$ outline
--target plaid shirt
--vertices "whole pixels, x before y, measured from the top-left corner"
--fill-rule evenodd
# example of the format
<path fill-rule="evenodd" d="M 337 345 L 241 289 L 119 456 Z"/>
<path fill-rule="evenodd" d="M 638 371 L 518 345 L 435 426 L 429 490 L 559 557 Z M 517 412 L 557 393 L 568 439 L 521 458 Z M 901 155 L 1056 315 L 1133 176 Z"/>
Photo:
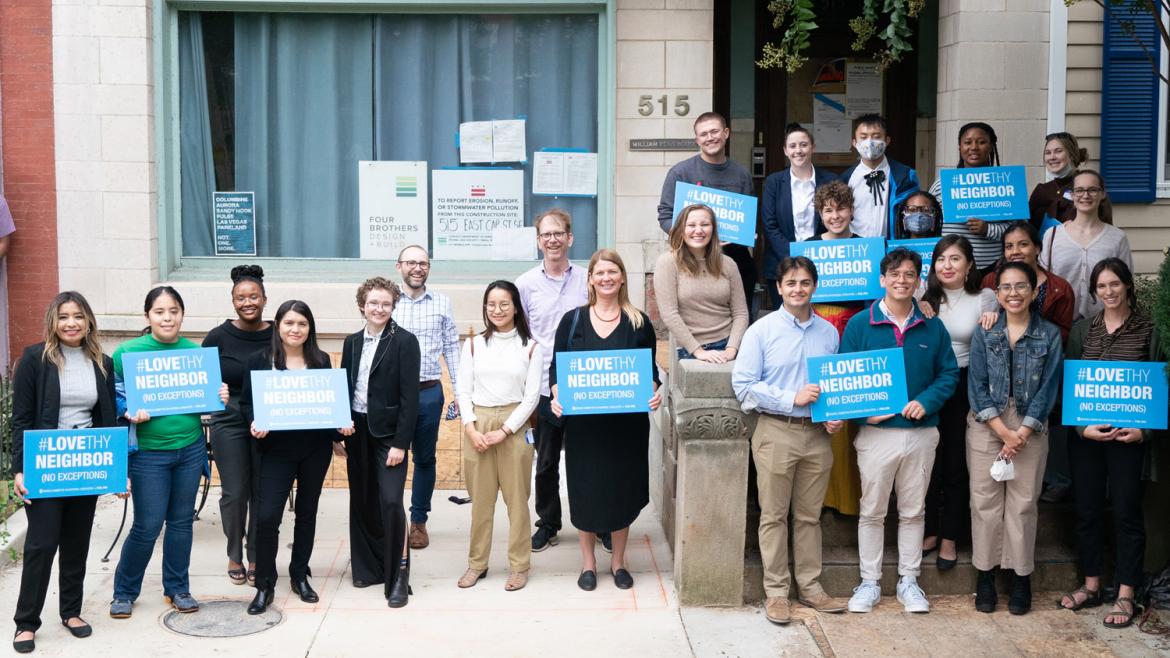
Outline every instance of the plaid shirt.
<path fill-rule="evenodd" d="M 444 356 L 453 388 L 455 387 L 459 361 L 459 342 L 450 299 L 441 293 L 426 290 L 416 301 L 403 292 L 392 314 L 394 321 L 417 338 L 420 346 L 421 357 L 419 381 L 439 380 L 441 376 L 439 357 Z"/>

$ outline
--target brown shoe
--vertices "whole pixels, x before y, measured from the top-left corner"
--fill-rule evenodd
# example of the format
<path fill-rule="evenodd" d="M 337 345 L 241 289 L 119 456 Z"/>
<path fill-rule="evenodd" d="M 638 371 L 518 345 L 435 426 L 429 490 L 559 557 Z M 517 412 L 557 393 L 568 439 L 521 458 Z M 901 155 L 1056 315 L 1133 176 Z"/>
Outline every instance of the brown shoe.
<path fill-rule="evenodd" d="M 463 588 L 469 588 L 475 586 L 478 582 L 486 576 L 487 570 L 479 570 L 468 568 L 457 583 L 458 587 Z"/>
<path fill-rule="evenodd" d="M 507 591 L 515 591 L 523 588 L 527 585 L 529 570 L 525 570 L 523 571 L 514 571 L 510 573 L 504 588 Z"/>
<path fill-rule="evenodd" d="M 817 612 L 828 613 L 843 613 L 847 608 L 847 603 L 843 600 L 830 597 L 822 591 L 809 595 L 803 595 L 798 598 L 799 603 L 807 607 L 815 609 Z"/>
<path fill-rule="evenodd" d="M 411 523 L 409 528 L 408 541 L 410 548 L 416 550 L 426 549 L 429 545 L 429 537 L 425 523 Z"/>
<path fill-rule="evenodd" d="M 781 625 L 788 624 L 791 620 L 790 600 L 786 597 L 770 597 L 766 599 L 765 610 L 768 621 Z"/>

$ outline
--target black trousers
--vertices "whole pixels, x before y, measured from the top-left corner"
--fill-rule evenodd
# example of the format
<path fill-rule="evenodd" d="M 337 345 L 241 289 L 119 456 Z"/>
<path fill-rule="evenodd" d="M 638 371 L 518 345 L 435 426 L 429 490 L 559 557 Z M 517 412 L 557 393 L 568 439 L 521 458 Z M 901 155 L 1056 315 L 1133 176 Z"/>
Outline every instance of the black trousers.
<path fill-rule="evenodd" d="M 925 525 L 924 536 L 957 541 L 966 540 L 970 534 L 971 513 L 969 503 L 969 479 L 966 461 L 966 426 L 969 404 L 967 391 L 968 381 L 968 368 L 960 368 L 959 381 L 954 394 L 944 403 L 939 416 L 939 441 L 925 501 Z"/>
<path fill-rule="evenodd" d="M 563 445 L 564 431 L 562 418 L 557 418 L 552 414 L 550 405 L 551 397 L 541 396 L 538 406 L 538 420 L 535 435 L 536 447 L 535 496 L 535 510 L 538 517 L 536 527 L 546 527 L 555 532 L 559 532 L 562 527 L 562 513 L 559 489 L 559 464 Z"/>
<path fill-rule="evenodd" d="M 44 605 L 50 581 L 53 559 L 59 550 L 59 612 L 62 620 L 80 616 L 83 597 L 83 583 L 97 497 L 92 496 L 37 499 L 25 508 L 28 525 L 24 548 L 24 559 L 21 583 L 14 618 L 17 632 L 38 630 L 41 625 L 40 615 Z"/>
<path fill-rule="evenodd" d="M 393 468 L 385 465 L 389 450 L 386 444 L 370 436 L 367 416 L 354 413 L 355 433 L 344 441 L 348 455 L 347 468 L 350 491 L 349 528 L 351 547 L 351 575 L 354 580 L 369 583 L 383 583 L 386 597 L 399 571 L 397 567 L 405 547 L 408 527 L 403 498 L 409 459 L 405 455 L 403 462 Z"/>
<path fill-rule="evenodd" d="M 753 296 L 757 278 L 757 274 L 755 262 L 749 249 L 745 246 L 737 244 L 727 244 L 722 249 L 723 253 L 729 257 L 735 262 L 743 284 L 746 303 L 750 315 L 753 305 Z"/>
<path fill-rule="evenodd" d="M 1136 587 L 1142 585 L 1146 536 L 1141 502 L 1142 494 L 1142 468 L 1147 446 L 1142 443 L 1132 444 L 1092 441 L 1070 432 L 1068 437 L 1077 519 L 1078 552 L 1085 577 L 1101 577 L 1104 565 L 1104 514 L 1107 494 L 1112 506 L 1116 557 L 1115 582 Z"/>
<path fill-rule="evenodd" d="M 259 589 L 266 589 L 275 585 L 278 579 L 276 561 L 279 544 L 279 531 L 286 502 L 295 480 L 297 486 L 292 553 L 289 568 L 289 578 L 299 581 L 310 575 L 309 563 L 314 543 L 316 519 L 320 494 L 332 457 L 331 439 L 324 431 L 274 432 L 263 440 L 260 459 L 255 508 L 257 554 L 255 586 Z"/>

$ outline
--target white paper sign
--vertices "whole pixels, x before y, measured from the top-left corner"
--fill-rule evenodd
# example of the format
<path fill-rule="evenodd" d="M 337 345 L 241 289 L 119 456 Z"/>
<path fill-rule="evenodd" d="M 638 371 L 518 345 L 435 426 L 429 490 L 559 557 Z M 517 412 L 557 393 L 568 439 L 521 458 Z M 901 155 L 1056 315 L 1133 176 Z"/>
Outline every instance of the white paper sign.
<path fill-rule="evenodd" d="M 358 161 L 359 203 L 359 231 L 360 259 L 395 259 L 400 250 L 410 244 L 427 245 L 429 237 L 428 206 L 427 161 Z"/>
<path fill-rule="evenodd" d="M 461 123 L 459 129 L 460 163 L 465 164 L 507 162 L 526 162 L 526 122 L 520 119 L 512 120 L 484 121 Z"/>
<path fill-rule="evenodd" d="M 432 190 L 433 222 L 435 234 L 433 258 L 437 260 L 485 260 L 491 256 L 493 244 L 493 233 L 500 228 L 519 228 L 524 226 L 524 174 L 522 170 L 500 169 L 454 169 L 432 171 Z"/>
<path fill-rule="evenodd" d="M 493 139 L 492 122 L 488 121 L 460 123 L 459 130 L 460 163 L 488 163 L 492 161 L 492 145 Z"/>
<path fill-rule="evenodd" d="M 499 228 L 492 233 L 492 241 L 491 256 L 492 260 L 524 260 L 531 261 L 537 259 L 536 232 L 535 227 L 527 226 L 517 228 L 511 227 Z"/>
<path fill-rule="evenodd" d="M 564 185 L 565 161 L 566 152 L 556 152 L 538 151 L 533 154 L 533 172 L 532 193 L 536 195 L 558 195 L 563 193 Z"/>
<path fill-rule="evenodd" d="M 818 152 L 831 153 L 838 153 L 849 152 L 851 147 L 851 125 L 845 111 L 846 94 L 826 94 L 816 93 L 813 98 L 814 138 Z"/>
<path fill-rule="evenodd" d="M 527 160 L 526 153 L 525 120 L 498 120 L 492 122 L 493 139 L 492 152 L 492 162 L 523 162 Z"/>
<path fill-rule="evenodd" d="M 882 114 L 882 73 L 877 63 L 871 62 L 848 62 L 846 66 L 846 109 L 848 118 L 852 120 L 864 114 Z"/>
<path fill-rule="evenodd" d="M 555 196 L 563 195 L 580 196 L 597 196 L 597 153 L 554 151 L 538 151 L 533 154 L 533 194 Z"/>

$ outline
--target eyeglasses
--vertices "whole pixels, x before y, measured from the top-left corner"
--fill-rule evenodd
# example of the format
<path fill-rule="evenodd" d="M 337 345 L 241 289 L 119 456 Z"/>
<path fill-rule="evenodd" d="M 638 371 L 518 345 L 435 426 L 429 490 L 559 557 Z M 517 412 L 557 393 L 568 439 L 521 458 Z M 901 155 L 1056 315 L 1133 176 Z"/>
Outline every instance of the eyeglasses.
<path fill-rule="evenodd" d="M 919 274 L 912 272 L 905 272 L 891 271 L 883 275 L 885 278 L 895 280 L 902 280 L 911 281 L 919 278 Z"/>
<path fill-rule="evenodd" d="M 370 310 L 375 310 L 392 311 L 394 306 L 392 302 L 381 303 L 369 301 L 364 304 L 364 307 Z"/>
<path fill-rule="evenodd" d="M 408 270 L 418 268 L 426 270 L 430 268 L 431 264 L 429 261 L 404 260 L 400 260 L 397 262 Z"/>
<path fill-rule="evenodd" d="M 1000 294 L 1008 294 L 1012 292 L 1021 293 L 1027 293 L 1032 287 L 1030 283 L 1024 282 L 1020 282 L 1013 284 L 1002 284 L 997 286 L 996 289 Z"/>
<path fill-rule="evenodd" d="M 548 232 L 540 233 L 538 237 L 543 241 L 546 242 L 553 240 L 563 240 L 570 234 L 565 231 L 550 231 Z"/>
<path fill-rule="evenodd" d="M 511 310 L 514 306 L 509 302 L 499 303 L 490 302 L 485 304 L 485 308 L 490 312 L 499 311 L 503 312 L 507 312 Z"/>
<path fill-rule="evenodd" d="M 933 216 L 935 213 L 933 207 L 927 206 L 905 206 L 903 209 L 903 214 L 909 214 L 920 213 Z"/>
<path fill-rule="evenodd" d="M 1079 187 L 1072 189 L 1072 195 L 1078 197 L 1085 196 L 1095 196 L 1105 191 L 1100 187 Z"/>

